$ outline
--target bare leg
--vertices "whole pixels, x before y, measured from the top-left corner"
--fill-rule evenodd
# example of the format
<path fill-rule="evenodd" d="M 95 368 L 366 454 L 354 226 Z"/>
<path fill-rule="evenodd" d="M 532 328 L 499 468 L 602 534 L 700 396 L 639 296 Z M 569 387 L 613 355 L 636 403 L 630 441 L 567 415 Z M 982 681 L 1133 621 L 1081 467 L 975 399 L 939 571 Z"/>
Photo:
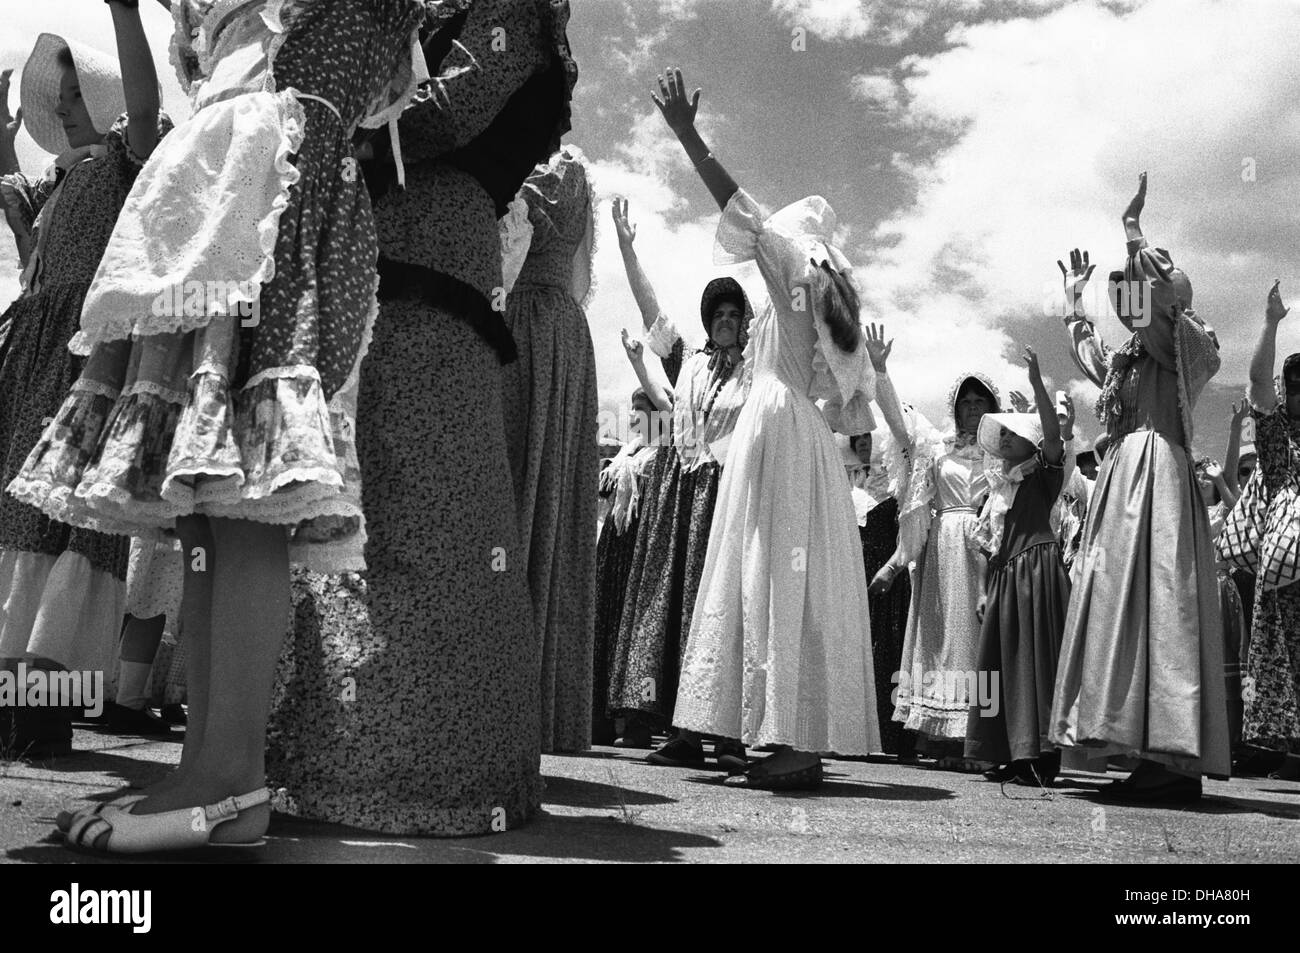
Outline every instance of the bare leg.
<path fill-rule="evenodd" d="M 264 761 L 265 734 L 275 670 L 287 626 L 290 593 L 287 542 L 284 527 L 246 520 L 209 519 L 214 547 L 207 568 L 212 577 L 212 637 L 208 640 L 207 681 L 199 690 L 205 695 L 201 746 L 192 753 L 185 773 L 166 789 L 154 793 L 131 809 L 133 814 L 146 815 L 205 805 L 257 790 L 265 784 Z M 244 813 L 213 831 L 213 842 L 254 840 L 267 830 L 270 808 L 263 804 Z"/>

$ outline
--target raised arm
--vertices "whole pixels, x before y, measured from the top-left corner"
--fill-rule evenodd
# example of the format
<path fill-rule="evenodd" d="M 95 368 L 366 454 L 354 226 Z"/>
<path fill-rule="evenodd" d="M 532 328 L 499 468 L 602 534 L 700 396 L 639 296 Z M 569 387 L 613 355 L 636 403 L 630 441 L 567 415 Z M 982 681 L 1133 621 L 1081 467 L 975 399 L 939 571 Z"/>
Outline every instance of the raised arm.
<path fill-rule="evenodd" d="M 874 369 L 876 373 L 876 399 L 892 435 L 900 447 L 907 447 L 911 439 L 906 427 L 901 405 L 887 371 L 887 361 L 892 350 L 893 340 L 884 341 L 884 326 L 873 323 L 866 329 L 865 344 Z"/>
<path fill-rule="evenodd" d="M 1031 347 L 1025 346 L 1024 355 L 1043 434 L 1042 454 L 1045 462 L 1058 467 L 1064 460 L 1064 446 L 1061 424 L 1057 417 L 1056 410 L 1048 395 L 1042 378 L 1037 356 Z M 1073 410 L 1072 403 L 1067 403 L 1067 425 L 1072 437 L 1073 421 Z"/>
<path fill-rule="evenodd" d="M 546 64 L 548 55 L 534 37 L 542 31 L 538 3 L 520 3 L 515 0 L 478 0 L 470 8 L 463 28 L 442 60 L 429 56 L 429 69 L 436 73 L 416 94 L 399 119 L 406 159 L 416 162 L 431 160 L 470 142 L 488 128 L 516 91 Z M 432 46 L 436 33 L 426 43 L 426 50 Z"/>
<path fill-rule="evenodd" d="M 112 0 L 109 4 L 112 14 L 128 117 L 128 133 L 130 149 L 140 159 L 150 156 L 158 141 L 158 120 L 160 109 L 158 81 L 153 59 L 141 20 L 137 3 L 129 5 L 121 0 Z"/>
<path fill-rule="evenodd" d="M 677 137 L 704 183 L 720 208 L 724 210 L 731 198 L 739 189 L 736 183 L 706 145 L 695 126 L 695 118 L 702 91 L 697 88 L 688 100 L 681 69 L 670 69 L 657 78 L 659 96 L 652 94 L 652 98 L 669 126 Z"/>
<path fill-rule="evenodd" d="M 16 113 L 11 114 L 9 108 L 9 96 L 12 68 L 7 68 L 0 72 L 0 175 L 21 172 L 14 141 L 22 123 L 22 109 L 20 105 Z"/>
<path fill-rule="evenodd" d="M 636 229 L 628 220 L 628 204 L 626 199 L 616 197 L 613 202 L 612 212 L 621 253 L 630 287 L 642 316 L 644 326 L 647 330 L 652 327 L 660 315 L 660 308 L 653 286 L 642 268 L 634 248 Z"/>
<path fill-rule="evenodd" d="M 646 393 L 656 410 L 666 412 L 671 410 L 673 405 L 672 394 L 664 382 L 652 376 L 644 361 L 644 346 L 641 340 L 633 339 L 625 327 L 622 331 L 622 343 L 640 384 Z"/>
<path fill-rule="evenodd" d="M 1234 499 L 1240 495 L 1241 490 L 1237 476 L 1240 459 L 1241 431 L 1243 422 L 1249 411 L 1249 402 L 1245 400 L 1233 402 L 1224 466 L 1224 482 Z"/>
<path fill-rule="evenodd" d="M 1268 294 L 1265 316 L 1250 367 L 1250 401 L 1254 408 L 1261 413 L 1270 413 L 1276 408 L 1277 400 L 1273 382 L 1277 332 L 1279 324 L 1289 311 L 1284 305 L 1280 296 L 1280 279 L 1277 279 Z"/>
<path fill-rule="evenodd" d="M 1065 309 L 1064 322 L 1071 341 L 1071 356 L 1081 372 L 1098 386 L 1103 386 L 1108 370 L 1108 361 L 1104 347 L 1086 313 L 1082 298 L 1082 293 L 1096 266 L 1090 263 L 1088 252 L 1076 248 L 1070 252 L 1070 266 L 1068 270 L 1063 261 L 1058 260 L 1058 266 L 1062 272 L 1065 297 Z"/>

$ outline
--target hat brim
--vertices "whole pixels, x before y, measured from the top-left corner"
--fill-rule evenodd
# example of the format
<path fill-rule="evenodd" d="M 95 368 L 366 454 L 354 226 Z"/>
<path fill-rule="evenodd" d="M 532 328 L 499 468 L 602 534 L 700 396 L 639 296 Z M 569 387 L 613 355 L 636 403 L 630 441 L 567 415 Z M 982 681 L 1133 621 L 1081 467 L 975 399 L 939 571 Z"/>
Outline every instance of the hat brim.
<path fill-rule="evenodd" d="M 97 133 L 106 134 L 126 108 L 123 84 L 117 61 L 114 57 L 73 40 L 68 40 L 53 33 L 41 33 L 23 68 L 20 87 L 24 125 L 31 137 L 42 150 L 57 155 L 72 148 L 57 113 L 63 72 L 57 58 L 65 47 L 69 50 L 78 76 L 78 83 L 92 123 Z"/>
<path fill-rule="evenodd" d="M 1005 428 L 1027 440 L 1036 447 L 1043 439 L 1041 420 L 1037 414 L 1027 413 L 985 413 L 979 422 L 977 439 L 982 449 L 991 455 L 1002 458 L 1000 442 L 1001 429 Z"/>

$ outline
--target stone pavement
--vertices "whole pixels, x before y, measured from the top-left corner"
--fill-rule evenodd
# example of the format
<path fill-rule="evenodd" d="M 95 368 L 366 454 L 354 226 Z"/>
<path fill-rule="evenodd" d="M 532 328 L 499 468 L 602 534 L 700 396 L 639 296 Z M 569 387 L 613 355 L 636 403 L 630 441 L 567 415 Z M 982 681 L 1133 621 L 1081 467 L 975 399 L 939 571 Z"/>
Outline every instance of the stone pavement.
<path fill-rule="evenodd" d="M 1254 778 L 1206 783 L 1207 797 L 1195 807 L 1178 809 L 1098 805 L 1086 793 L 1105 780 L 1102 775 L 1072 774 L 1050 792 L 999 786 L 982 778 L 880 761 L 827 761 L 827 780 L 817 793 L 778 794 L 727 787 L 713 770 L 655 768 L 640 761 L 641 753 L 600 747 L 582 756 L 544 756 L 545 812 L 521 829 L 484 837 L 453 840 L 394 837 L 276 816 L 265 848 L 211 852 L 197 858 L 202 862 L 508 863 L 531 862 L 1054 862 L 1293 863 L 1300 860 L 1300 783 Z M 51 834 L 56 813 L 128 784 L 146 784 L 179 759 L 180 744 L 77 730 L 75 756 L 44 764 L 0 763 L 0 863 L 116 863 L 70 852 Z"/>

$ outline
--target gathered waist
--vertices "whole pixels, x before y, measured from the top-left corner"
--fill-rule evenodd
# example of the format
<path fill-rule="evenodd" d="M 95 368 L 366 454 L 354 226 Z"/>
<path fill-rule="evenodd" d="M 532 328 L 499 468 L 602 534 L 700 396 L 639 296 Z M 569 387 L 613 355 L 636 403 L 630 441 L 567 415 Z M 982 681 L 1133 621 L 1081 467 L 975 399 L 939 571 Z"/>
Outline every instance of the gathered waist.
<path fill-rule="evenodd" d="M 942 515 L 950 513 L 965 513 L 978 515 L 978 509 L 972 505 L 956 505 L 939 508 L 938 515 Z"/>

